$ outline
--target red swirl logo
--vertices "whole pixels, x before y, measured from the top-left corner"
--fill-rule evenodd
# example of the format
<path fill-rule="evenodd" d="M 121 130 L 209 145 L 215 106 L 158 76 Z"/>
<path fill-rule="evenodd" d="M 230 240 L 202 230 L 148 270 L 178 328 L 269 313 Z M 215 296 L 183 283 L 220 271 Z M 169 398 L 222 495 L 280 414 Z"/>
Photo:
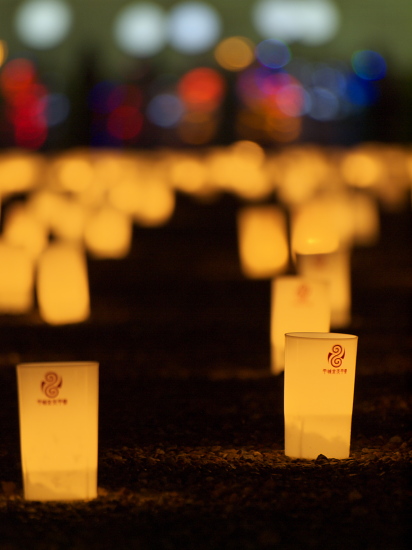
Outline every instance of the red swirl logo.
<path fill-rule="evenodd" d="M 328 360 L 331 365 L 335 368 L 338 368 L 342 366 L 343 360 L 345 356 L 345 350 L 341 345 L 337 344 L 336 344 L 332 347 L 332 351 L 328 354 Z"/>
<path fill-rule="evenodd" d="M 45 395 L 49 398 L 55 398 L 59 395 L 59 391 L 62 385 L 62 379 L 59 375 L 54 372 L 47 372 L 41 384 L 41 389 Z"/>

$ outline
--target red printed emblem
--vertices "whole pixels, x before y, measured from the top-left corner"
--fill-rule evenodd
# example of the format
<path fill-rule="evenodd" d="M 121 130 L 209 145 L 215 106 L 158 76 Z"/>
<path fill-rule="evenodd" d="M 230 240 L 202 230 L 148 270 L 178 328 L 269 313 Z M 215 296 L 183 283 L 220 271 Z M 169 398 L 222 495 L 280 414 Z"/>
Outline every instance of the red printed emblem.
<path fill-rule="evenodd" d="M 337 344 L 336 344 L 332 347 L 332 351 L 328 354 L 328 360 L 332 367 L 337 368 L 341 367 L 345 356 L 345 350 L 341 345 Z"/>
<path fill-rule="evenodd" d="M 48 372 L 45 376 L 43 381 L 41 383 L 41 389 L 45 395 L 49 398 L 55 398 L 59 395 L 59 391 L 62 385 L 62 379 L 59 375 L 54 372 Z"/>

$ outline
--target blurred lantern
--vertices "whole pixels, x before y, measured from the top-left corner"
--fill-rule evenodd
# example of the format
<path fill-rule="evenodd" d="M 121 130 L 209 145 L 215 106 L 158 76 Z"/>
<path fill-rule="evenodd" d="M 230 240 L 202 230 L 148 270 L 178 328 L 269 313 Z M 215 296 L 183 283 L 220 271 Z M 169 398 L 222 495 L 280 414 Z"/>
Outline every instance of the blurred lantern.
<path fill-rule="evenodd" d="M 329 289 L 326 283 L 299 276 L 282 276 L 276 278 L 272 281 L 271 294 L 271 353 L 272 357 L 271 368 L 273 374 L 278 374 L 284 370 L 285 334 L 289 332 L 303 332 L 307 331 L 318 332 L 329 332 L 331 312 L 330 308 Z"/>
<path fill-rule="evenodd" d="M 34 264 L 32 259 L 25 249 L 15 247 L 9 244 L 4 241 L 0 241 L 0 312 L 10 314 L 21 314 L 26 313 L 32 309 L 34 297 Z"/>
<path fill-rule="evenodd" d="M 122 258 L 126 256 L 130 250 L 132 235 L 132 223 L 130 217 L 123 213 L 109 206 L 104 206 L 89 216 L 85 226 L 84 241 L 87 249 L 94 257 L 101 258 Z"/>
<path fill-rule="evenodd" d="M 242 270 L 247 277 L 254 278 L 270 278 L 282 272 L 287 268 L 289 256 L 285 213 L 277 207 L 265 205 L 245 207 L 239 211 L 237 220 L 238 224 L 238 231 L 239 253 Z"/>
<path fill-rule="evenodd" d="M 4 217 L 3 232 L 3 237 L 6 242 L 13 246 L 23 249 L 35 260 L 45 248 L 48 242 L 48 233 L 46 227 L 38 220 L 35 217 L 25 203 L 16 203 L 8 206 Z"/>
<path fill-rule="evenodd" d="M 61 191 L 76 193 L 80 193 L 86 191 L 92 182 L 94 174 L 89 151 L 75 150 L 56 157 L 51 163 L 49 169 L 49 177 L 52 187 Z"/>
<path fill-rule="evenodd" d="M 5 196 L 19 193 L 23 193 L 31 191 L 40 183 L 44 168 L 44 160 L 40 155 L 17 150 L 7 152 L 0 155 L 0 195 Z"/>
<path fill-rule="evenodd" d="M 270 180 L 267 174 L 264 170 L 264 163 L 265 155 L 263 150 L 258 144 L 251 141 L 243 140 L 233 144 L 228 152 L 229 157 L 228 159 L 230 167 L 226 184 L 226 190 L 230 191 L 247 200 L 260 200 L 266 198 L 273 190 Z"/>
<path fill-rule="evenodd" d="M 351 286 L 350 251 L 341 249 L 334 252 L 321 254 L 297 254 L 297 270 L 300 275 L 316 281 L 320 281 L 328 284 L 330 301 L 331 315 L 331 327 L 335 328 L 344 327 L 350 324 L 351 320 Z"/>
<path fill-rule="evenodd" d="M 60 195 L 56 195 L 54 203 L 55 208 L 51 214 L 50 224 L 50 228 L 53 235 L 62 240 L 77 242 L 81 242 L 83 238 L 85 222 L 86 222 L 88 211 L 85 206 L 70 196 Z"/>
<path fill-rule="evenodd" d="M 352 208 L 354 223 L 354 244 L 360 246 L 370 246 L 374 245 L 378 242 L 380 234 L 380 219 L 377 201 L 370 195 L 364 192 L 360 193 L 356 193 L 352 198 Z"/>
<path fill-rule="evenodd" d="M 97 497 L 98 433 L 98 362 L 69 362 L 49 363 L 24 363 L 17 366 L 21 454 L 24 494 L 24 499 L 37 501 L 91 499 Z"/>
<path fill-rule="evenodd" d="M 202 195 L 210 191 L 210 185 L 207 178 L 207 169 L 206 164 L 199 156 L 186 154 L 179 154 L 175 153 L 169 160 L 168 171 L 169 180 L 172 187 L 179 191 L 194 195 Z"/>
<path fill-rule="evenodd" d="M 39 259 L 37 279 L 37 296 L 41 318 L 48 323 L 55 325 L 84 322 L 89 316 L 90 310 L 87 264 L 84 252 L 78 245 L 57 242 L 50 245 Z"/>
<path fill-rule="evenodd" d="M 339 248 L 339 235 L 335 219 L 332 214 L 320 201 L 313 200 L 306 203 L 296 210 L 292 217 L 292 249 L 294 253 L 301 254 L 321 254 L 333 252 Z"/>
<path fill-rule="evenodd" d="M 331 177 L 331 167 L 330 163 L 320 148 L 309 146 L 304 147 L 292 147 L 284 150 L 271 161 L 272 169 L 276 169 L 277 191 L 279 199 L 284 203 L 291 207 L 298 206 L 306 202 L 313 197 L 318 190 L 324 186 L 326 182 L 330 185 Z"/>
<path fill-rule="evenodd" d="M 309 332 L 293 332 L 285 335 L 285 371 L 284 394 L 285 432 L 285 454 L 290 457 L 305 459 L 315 459 L 321 454 L 329 458 L 345 459 L 349 457 L 350 451 L 351 430 L 358 336 L 335 333 Z"/>

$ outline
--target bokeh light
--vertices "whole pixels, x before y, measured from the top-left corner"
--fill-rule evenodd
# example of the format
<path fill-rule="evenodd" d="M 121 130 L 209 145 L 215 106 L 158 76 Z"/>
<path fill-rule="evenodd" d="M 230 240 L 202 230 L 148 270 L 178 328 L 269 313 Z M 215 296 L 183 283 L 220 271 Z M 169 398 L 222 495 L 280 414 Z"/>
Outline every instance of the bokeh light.
<path fill-rule="evenodd" d="M 255 60 L 254 45 L 248 38 L 241 36 L 234 36 L 222 40 L 216 47 L 214 53 L 216 60 L 222 68 L 235 72 L 240 71 L 248 67 Z"/>
<path fill-rule="evenodd" d="M 168 22 L 168 35 L 170 46 L 180 52 L 188 54 L 197 54 L 207 51 L 215 45 L 219 38 L 222 26 L 219 14 L 212 6 L 206 3 L 198 1 L 190 1 L 177 4 L 170 11 Z"/>
<path fill-rule="evenodd" d="M 287 45 L 281 41 L 273 39 L 268 39 L 259 43 L 256 48 L 256 56 L 262 65 L 274 69 L 278 69 L 283 67 L 291 60 L 291 53 Z"/>
<path fill-rule="evenodd" d="M 253 6 L 252 16 L 255 27 L 264 38 L 276 38 L 287 43 L 301 42 L 307 45 L 314 46 L 329 42 L 337 33 L 340 22 L 340 16 L 335 4 L 328 0 L 261 0 Z"/>
<path fill-rule="evenodd" d="M 17 10 L 15 17 L 15 26 L 17 34 L 22 42 L 28 46 L 35 49 L 42 50 L 53 48 L 62 42 L 66 37 L 70 30 L 73 18 L 71 9 L 67 3 L 60 0 L 29 0 L 22 3 Z"/>
<path fill-rule="evenodd" d="M 189 108 L 207 111 L 215 109 L 222 100 L 225 90 L 225 83 L 223 78 L 216 70 L 205 67 L 200 67 L 187 72 L 181 79 L 178 86 L 179 94 L 181 98 Z"/>
<path fill-rule="evenodd" d="M 158 53 L 164 46 L 166 42 L 166 17 L 162 8 L 156 4 L 151 2 L 141 2 L 128 5 L 121 9 L 114 21 L 113 32 L 115 41 L 121 50 L 131 55 L 141 57 L 149 57 Z"/>
<path fill-rule="evenodd" d="M 352 66 L 355 73 L 361 78 L 367 80 L 378 80 L 383 78 L 386 74 L 387 68 L 385 58 L 377 52 L 370 50 L 362 50 L 354 53 L 352 57 Z"/>
<path fill-rule="evenodd" d="M 146 113 L 149 120 L 156 125 L 165 128 L 170 128 L 175 126 L 181 118 L 184 112 L 184 106 L 182 102 L 175 94 L 167 93 L 159 94 L 152 98 L 148 105 Z"/>

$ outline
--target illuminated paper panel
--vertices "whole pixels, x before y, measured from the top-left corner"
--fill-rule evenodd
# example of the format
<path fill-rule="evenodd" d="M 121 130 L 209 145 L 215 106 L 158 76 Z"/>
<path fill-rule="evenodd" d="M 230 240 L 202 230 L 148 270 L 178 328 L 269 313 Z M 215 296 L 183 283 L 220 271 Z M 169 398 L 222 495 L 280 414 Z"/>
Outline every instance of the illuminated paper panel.
<path fill-rule="evenodd" d="M 91 499 L 97 497 L 98 404 L 98 362 L 63 362 L 61 363 L 25 363 L 17 366 L 21 453 L 24 493 L 24 499 L 41 501 L 53 500 Z"/>
<path fill-rule="evenodd" d="M 330 332 L 330 303 L 328 286 L 325 282 L 315 281 L 308 278 L 296 276 L 283 276 L 272 280 L 271 297 L 271 353 L 272 357 L 271 366 L 273 374 L 278 374 L 284 370 L 285 333 L 290 332 L 301 332 L 305 331 Z"/>
<path fill-rule="evenodd" d="M 284 398 L 285 430 L 285 455 L 295 458 L 316 459 L 320 453 L 329 458 L 345 459 L 349 458 L 357 347 L 358 336 L 337 333 L 295 332 L 286 334 L 285 349 L 285 375 Z"/>

